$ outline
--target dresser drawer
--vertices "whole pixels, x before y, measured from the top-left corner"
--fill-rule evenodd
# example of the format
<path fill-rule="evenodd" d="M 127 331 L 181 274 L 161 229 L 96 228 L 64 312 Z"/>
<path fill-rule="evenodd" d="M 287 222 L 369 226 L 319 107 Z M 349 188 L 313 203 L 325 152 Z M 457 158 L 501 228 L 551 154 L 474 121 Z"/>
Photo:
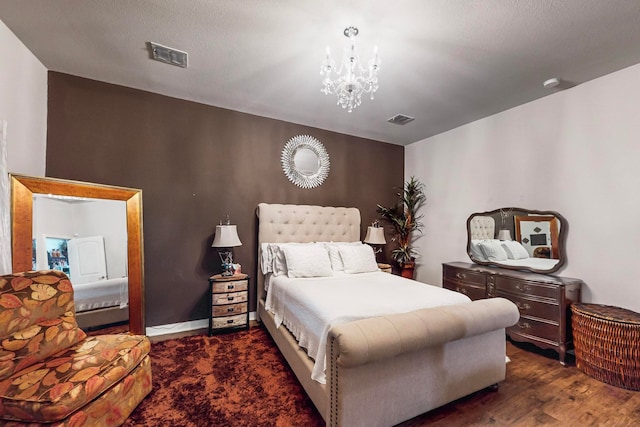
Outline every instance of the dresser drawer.
<path fill-rule="evenodd" d="M 216 317 L 212 318 L 212 328 L 216 329 L 232 327 L 245 326 L 247 323 L 247 318 L 246 314 L 242 314 L 238 315 L 222 317 Z"/>
<path fill-rule="evenodd" d="M 507 292 L 511 294 L 527 295 L 543 297 L 558 300 L 560 296 L 561 289 L 562 288 L 556 285 L 546 285 L 542 283 L 533 283 L 529 281 L 523 280 L 497 275 L 495 278 L 495 285 L 496 293 L 503 292 Z"/>
<path fill-rule="evenodd" d="M 539 338 L 554 343 L 560 343 L 560 328 L 558 324 L 544 322 L 521 316 L 517 324 L 511 327 L 507 328 L 507 332 L 513 339 L 517 340 L 517 338 L 512 335 L 520 335 L 528 337 Z"/>
<path fill-rule="evenodd" d="M 236 314 L 247 313 L 247 302 L 238 304 L 216 305 L 212 306 L 212 316 L 216 317 L 225 316 Z"/>
<path fill-rule="evenodd" d="M 240 292 L 234 292 L 219 294 L 212 294 L 212 305 L 234 304 L 244 302 L 246 302 L 248 298 L 248 294 L 245 290 Z"/>
<path fill-rule="evenodd" d="M 212 282 L 212 293 L 222 293 L 242 291 L 246 291 L 248 288 L 248 280 L 238 280 L 240 281 L 218 282 Z"/>
<path fill-rule="evenodd" d="M 471 300 L 486 299 L 486 287 L 474 286 L 460 283 L 460 282 L 445 279 L 444 284 L 444 288 L 458 292 L 468 296 Z"/>
<path fill-rule="evenodd" d="M 448 266 L 444 266 L 444 278 L 450 280 L 461 282 L 468 284 L 473 284 L 484 287 L 486 282 L 486 275 L 482 273 L 470 271 Z"/>
<path fill-rule="evenodd" d="M 554 322 L 559 323 L 560 319 L 560 312 L 559 305 L 555 303 L 539 301 L 522 296 L 505 293 L 498 291 L 495 296 L 510 299 L 518 308 L 521 316 L 530 316 L 549 320 Z"/>

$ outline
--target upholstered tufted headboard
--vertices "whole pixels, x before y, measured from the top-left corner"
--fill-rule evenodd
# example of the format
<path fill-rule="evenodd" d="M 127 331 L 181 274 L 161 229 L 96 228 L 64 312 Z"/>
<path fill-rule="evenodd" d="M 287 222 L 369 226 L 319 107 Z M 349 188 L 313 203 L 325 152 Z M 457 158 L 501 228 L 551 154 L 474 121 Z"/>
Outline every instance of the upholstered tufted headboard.
<path fill-rule="evenodd" d="M 258 224 L 258 255 L 257 260 L 261 260 L 261 243 L 268 243 L 334 241 L 360 241 L 360 228 L 361 222 L 360 213 L 357 208 L 331 207 L 326 207 L 306 205 L 292 205 L 260 203 L 257 208 Z M 257 284 L 257 294 L 258 300 L 264 297 L 264 278 L 258 265 Z"/>
<path fill-rule="evenodd" d="M 469 223 L 470 236 L 472 240 L 495 239 L 495 221 L 493 217 L 487 216 L 474 216 Z"/>

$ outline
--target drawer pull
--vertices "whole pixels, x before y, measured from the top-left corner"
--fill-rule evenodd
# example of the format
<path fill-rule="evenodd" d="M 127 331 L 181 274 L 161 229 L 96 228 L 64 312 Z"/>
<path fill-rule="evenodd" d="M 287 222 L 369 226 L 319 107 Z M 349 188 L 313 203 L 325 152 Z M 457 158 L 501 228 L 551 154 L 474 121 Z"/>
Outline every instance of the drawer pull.
<path fill-rule="evenodd" d="M 227 299 L 229 300 L 227 301 L 233 301 L 234 299 L 234 297 L 233 296 L 229 296 Z"/>
<path fill-rule="evenodd" d="M 466 274 L 462 273 L 456 273 L 455 275 L 458 279 L 462 280 L 466 279 Z"/>
<path fill-rule="evenodd" d="M 233 312 L 234 310 L 234 308 L 232 307 L 228 307 L 227 310 L 227 312 Z"/>
<path fill-rule="evenodd" d="M 527 303 L 525 303 L 523 304 L 519 302 L 516 302 L 516 304 L 519 310 L 524 311 L 528 310 L 532 307 Z"/>
<path fill-rule="evenodd" d="M 464 288 L 456 287 L 456 291 L 466 295 L 467 294 L 467 290 Z"/>
<path fill-rule="evenodd" d="M 523 292 L 529 292 L 531 291 L 531 287 L 527 285 L 516 284 L 515 287 L 518 291 Z"/>
<path fill-rule="evenodd" d="M 529 329 L 531 327 L 529 323 L 525 322 L 518 322 L 518 327 L 522 329 Z"/>
<path fill-rule="evenodd" d="M 231 324 L 235 321 L 231 319 L 230 319 L 228 321 L 227 319 L 227 324 Z"/>
<path fill-rule="evenodd" d="M 227 286 L 227 290 L 231 290 L 234 289 L 234 285 L 232 284 L 228 285 Z"/>

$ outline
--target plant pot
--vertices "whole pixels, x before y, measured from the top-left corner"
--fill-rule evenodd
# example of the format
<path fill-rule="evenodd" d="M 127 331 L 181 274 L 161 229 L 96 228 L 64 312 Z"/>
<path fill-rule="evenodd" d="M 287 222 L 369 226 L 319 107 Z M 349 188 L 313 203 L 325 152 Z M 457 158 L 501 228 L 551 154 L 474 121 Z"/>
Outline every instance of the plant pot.
<path fill-rule="evenodd" d="M 413 279 L 414 278 L 415 266 L 415 262 L 406 262 L 401 265 L 401 276 L 409 279 Z"/>

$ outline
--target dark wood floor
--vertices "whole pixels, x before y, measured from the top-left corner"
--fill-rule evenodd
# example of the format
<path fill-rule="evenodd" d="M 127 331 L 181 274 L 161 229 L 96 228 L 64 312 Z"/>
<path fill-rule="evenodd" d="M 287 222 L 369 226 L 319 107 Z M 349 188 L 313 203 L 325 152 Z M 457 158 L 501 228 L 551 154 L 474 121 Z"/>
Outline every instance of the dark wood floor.
<path fill-rule="evenodd" d="M 461 426 L 572 426 L 578 427 L 595 426 L 640 426 L 640 392 L 629 391 L 605 384 L 586 375 L 579 371 L 571 359 L 568 367 L 562 367 L 557 360 L 555 351 L 533 353 L 528 345 L 507 342 L 507 353 L 511 360 L 507 367 L 506 381 L 501 384 L 497 393 L 485 390 L 401 424 L 402 427 L 432 426 L 450 427 Z"/>

